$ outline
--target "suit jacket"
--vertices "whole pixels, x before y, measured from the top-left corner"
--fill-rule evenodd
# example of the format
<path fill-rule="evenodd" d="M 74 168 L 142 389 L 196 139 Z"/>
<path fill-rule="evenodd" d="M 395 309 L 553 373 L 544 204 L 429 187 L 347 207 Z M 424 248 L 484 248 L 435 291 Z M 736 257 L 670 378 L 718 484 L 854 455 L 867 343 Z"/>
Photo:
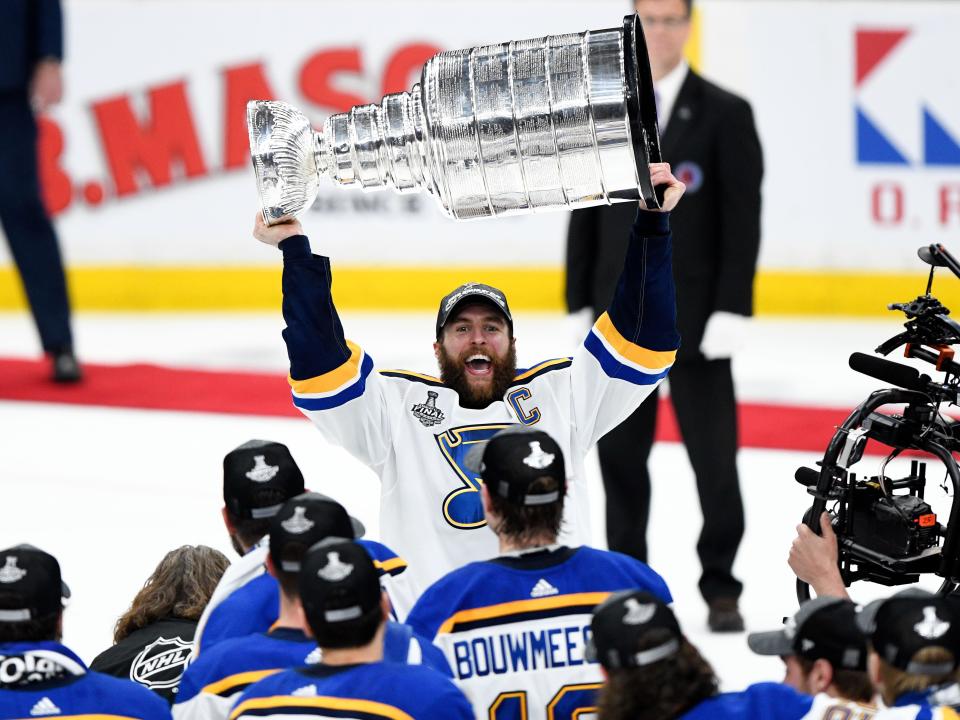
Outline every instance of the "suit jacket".
<path fill-rule="evenodd" d="M 59 0 L 0 0 L 0 92 L 23 92 L 27 89 L 35 66 L 39 60 L 46 58 L 63 59 L 63 41 L 61 8 Z"/>
<path fill-rule="evenodd" d="M 682 84 L 661 142 L 664 159 L 671 164 L 674 174 L 687 184 L 687 191 L 670 217 L 673 234 L 673 265 L 677 290 L 678 324 L 682 340 L 678 360 L 699 356 L 699 348 L 707 318 L 717 309 L 750 316 L 753 308 L 753 285 L 760 238 L 760 188 L 763 171 L 762 154 L 750 106 L 747 101 L 712 84 L 691 70 Z M 620 203 L 574 211 L 571 215 L 567 240 L 566 302 L 570 313 L 591 306 L 597 314 L 608 306 L 623 264 L 630 229 L 637 210 L 635 203 Z"/>

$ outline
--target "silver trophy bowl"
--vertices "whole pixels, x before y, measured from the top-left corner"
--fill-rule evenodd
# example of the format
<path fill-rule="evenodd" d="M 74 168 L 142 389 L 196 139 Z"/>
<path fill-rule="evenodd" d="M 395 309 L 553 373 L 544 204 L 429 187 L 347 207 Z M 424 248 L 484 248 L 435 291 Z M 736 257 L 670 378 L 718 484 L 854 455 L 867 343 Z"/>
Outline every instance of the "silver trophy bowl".
<path fill-rule="evenodd" d="M 463 220 L 639 200 L 644 207 L 660 207 L 649 177 L 648 163 L 661 161 L 653 86 L 644 38 L 638 16 L 628 15 L 620 27 L 438 53 L 424 64 L 420 81 L 410 91 L 385 96 L 380 104 L 357 105 L 348 112 L 330 116 L 316 133 L 305 115 L 286 102 L 250 101 L 246 110 L 253 164 L 265 222 L 272 225 L 293 218 L 312 204 L 324 175 L 337 184 L 370 191 L 390 187 L 399 192 L 428 191 L 436 197 L 448 217 Z"/>

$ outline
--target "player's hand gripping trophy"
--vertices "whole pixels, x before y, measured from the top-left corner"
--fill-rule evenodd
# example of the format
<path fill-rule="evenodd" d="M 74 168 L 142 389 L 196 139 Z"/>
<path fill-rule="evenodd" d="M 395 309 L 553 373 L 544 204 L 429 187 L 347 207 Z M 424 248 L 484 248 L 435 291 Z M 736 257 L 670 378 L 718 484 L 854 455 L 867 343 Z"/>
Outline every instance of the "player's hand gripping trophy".
<path fill-rule="evenodd" d="M 390 187 L 401 193 L 425 189 L 436 197 L 447 216 L 462 220 L 637 200 L 648 209 L 660 208 L 649 165 L 661 161 L 653 85 L 640 19 L 630 14 L 618 28 L 547 37 L 439 53 L 425 63 L 420 80 L 410 91 L 385 96 L 380 104 L 361 105 L 327 119 L 321 132 L 315 132 L 306 116 L 288 103 L 252 100 L 246 109 L 250 143 L 264 222 L 270 226 L 289 221 L 312 204 L 324 175 L 337 184 L 371 190 Z"/>

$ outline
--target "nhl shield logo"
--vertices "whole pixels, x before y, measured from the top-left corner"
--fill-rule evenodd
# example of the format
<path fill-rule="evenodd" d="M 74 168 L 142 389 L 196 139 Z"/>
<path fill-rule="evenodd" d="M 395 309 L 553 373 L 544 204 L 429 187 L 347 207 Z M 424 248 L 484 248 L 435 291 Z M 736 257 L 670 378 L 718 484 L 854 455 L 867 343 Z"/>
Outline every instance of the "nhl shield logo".
<path fill-rule="evenodd" d="M 411 411 L 414 416 L 426 427 L 430 427 L 439 424 L 444 421 L 445 417 L 444 413 L 436 406 L 436 401 L 438 397 L 438 393 L 434 391 L 427 391 L 427 400 L 423 403 L 419 403 L 412 406 Z"/>
<path fill-rule="evenodd" d="M 254 466 L 245 474 L 247 478 L 255 482 L 261 483 L 266 482 L 274 478 L 277 474 L 279 470 L 279 466 L 273 466 L 265 464 L 265 455 L 258 455 L 254 457 Z"/>
<path fill-rule="evenodd" d="M 153 690 L 176 687 L 190 659 L 192 651 L 192 644 L 177 636 L 169 639 L 161 637 L 145 647 L 134 659 L 130 667 L 130 679 Z"/>
<path fill-rule="evenodd" d="M 17 566 L 17 556 L 7 556 L 4 565 L 0 570 L 0 583 L 9 584 L 20 581 L 27 573 L 27 571 Z"/>

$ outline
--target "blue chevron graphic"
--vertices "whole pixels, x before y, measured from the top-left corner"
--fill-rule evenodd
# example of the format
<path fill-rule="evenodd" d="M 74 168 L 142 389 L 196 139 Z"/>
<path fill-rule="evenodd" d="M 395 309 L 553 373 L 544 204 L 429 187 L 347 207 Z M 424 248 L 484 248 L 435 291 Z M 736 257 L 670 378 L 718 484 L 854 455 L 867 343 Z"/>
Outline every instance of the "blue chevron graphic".
<path fill-rule="evenodd" d="M 960 144 L 948 132 L 927 107 L 923 107 L 924 156 L 925 165 L 942 166 L 955 166 L 960 165 Z"/>

